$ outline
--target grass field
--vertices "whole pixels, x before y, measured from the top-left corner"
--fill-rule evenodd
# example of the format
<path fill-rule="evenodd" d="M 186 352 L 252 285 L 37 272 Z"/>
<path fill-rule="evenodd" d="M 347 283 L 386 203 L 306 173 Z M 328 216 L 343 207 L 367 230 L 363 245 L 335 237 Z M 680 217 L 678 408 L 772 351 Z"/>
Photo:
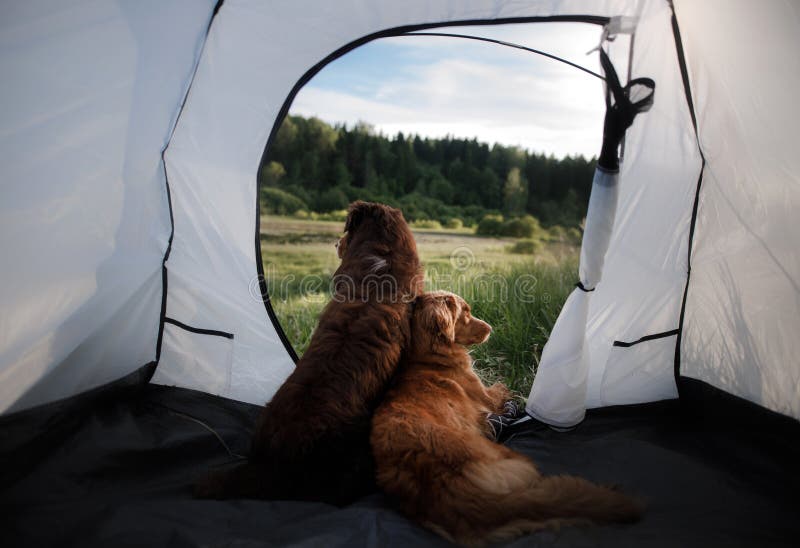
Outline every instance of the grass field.
<path fill-rule="evenodd" d="M 446 289 L 463 296 L 472 306 L 475 315 L 491 324 L 495 330 L 488 342 L 472 349 L 476 369 L 487 381 L 502 380 L 522 397 L 527 396 L 541 351 L 556 318 L 577 277 L 577 249 L 574 245 L 548 242 L 536 256 L 509 252 L 516 240 L 509 238 L 476 237 L 467 229 L 413 229 L 420 255 L 426 269 L 426 289 Z M 264 215 L 261 224 L 261 242 L 265 275 L 276 314 L 298 353 L 302 354 L 308 344 L 320 312 L 329 299 L 329 282 L 339 263 L 334 246 L 344 223 L 302 220 Z"/>

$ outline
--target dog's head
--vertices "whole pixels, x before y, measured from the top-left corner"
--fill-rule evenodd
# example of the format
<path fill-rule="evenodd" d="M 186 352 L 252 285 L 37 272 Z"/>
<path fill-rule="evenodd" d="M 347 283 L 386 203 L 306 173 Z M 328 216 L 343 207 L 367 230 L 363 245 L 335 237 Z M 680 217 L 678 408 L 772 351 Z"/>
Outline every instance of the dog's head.
<path fill-rule="evenodd" d="M 469 304 L 462 298 L 452 293 L 444 291 L 435 291 L 420 295 L 416 300 L 413 318 L 414 326 L 414 345 L 422 351 L 455 345 L 467 345 L 483 343 L 487 340 L 492 330 L 489 324 L 477 318 L 472 316 Z"/>
<path fill-rule="evenodd" d="M 363 225 L 371 223 L 383 226 L 392 225 L 400 223 L 406 224 L 401 211 L 397 209 L 384 204 L 369 202 L 359 200 L 350 204 L 345 224 L 345 232 L 349 233 L 353 233 L 359 229 Z"/>
<path fill-rule="evenodd" d="M 350 244 L 361 235 L 367 236 L 372 240 L 377 240 L 390 245 L 400 237 L 406 236 L 409 231 L 407 224 L 400 210 L 383 204 L 360 201 L 350 203 L 344 229 L 345 235 L 341 238 L 337 245 L 340 258 L 344 257 Z"/>
<path fill-rule="evenodd" d="M 350 204 L 344 229 L 345 233 L 336 244 L 338 256 L 343 260 L 348 257 L 356 258 L 365 274 L 380 274 L 389 272 L 394 258 L 399 264 L 414 262 L 413 269 L 418 261 L 413 235 L 400 210 L 383 204 L 357 201 Z"/>

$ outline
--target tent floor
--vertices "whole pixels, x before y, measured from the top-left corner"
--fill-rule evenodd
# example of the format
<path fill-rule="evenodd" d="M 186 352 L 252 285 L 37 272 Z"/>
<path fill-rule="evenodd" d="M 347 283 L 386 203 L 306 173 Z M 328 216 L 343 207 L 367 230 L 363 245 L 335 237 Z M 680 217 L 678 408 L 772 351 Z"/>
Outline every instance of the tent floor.
<path fill-rule="evenodd" d="M 223 445 L 206 426 L 212 427 L 235 453 L 245 453 L 257 407 L 187 390 L 149 385 L 134 394 L 92 404 L 78 420 L 53 428 L 51 422 L 21 448 L 2 448 L 3 487 L 0 496 L 3 546 L 59 545 L 150 546 L 170 545 L 189 546 L 395 546 L 446 545 L 442 540 L 395 513 L 378 492 L 342 510 L 322 504 L 278 501 L 194 501 L 190 494 L 192 481 L 208 467 L 222 465 L 231 459 Z M 513 546 L 796 546 L 800 540 L 800 482 L 795 451 L 764 445 L 765 432 L 743 432 L 736 424 L 710 425 L 682 418 L 677 401 L 593 411 L 573 433 L 558 433 L 531 421 L 506 443 L 532 457 L 545 473 L 574 473 L 601 482 L 617 484 L 650 502 L 645 519 L 634 525 L 543 532 L 517 540 Z M 795 447 L 795 440 L 786 440 L 783 447 Z"/>

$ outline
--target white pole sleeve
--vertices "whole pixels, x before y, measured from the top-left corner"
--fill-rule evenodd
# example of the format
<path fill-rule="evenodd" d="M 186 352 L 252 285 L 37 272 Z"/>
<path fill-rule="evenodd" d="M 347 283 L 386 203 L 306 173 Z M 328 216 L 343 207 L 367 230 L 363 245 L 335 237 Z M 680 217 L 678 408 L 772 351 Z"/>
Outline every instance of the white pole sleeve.
<path fill-rule="evenodd" d="M 618 173 L 612 173 L 597 169 L 594 177 L 582 244 L 579 276 L 584 289 L 575 289 L 566 302 L 543 350 L 542 357 L 525 410 L 535 418 L 553 426 L 565 428 L 577 425 L 585 416 L 589 360 L 585 352 L 586 323 L 592 291 L 601 280 L 604 261 L 612 233 L 618 197 Z"/>
<path fill-rule="evenodd" d="M 608 172 L 598 168 L 595 172 L 586 219 L 581 249 L 579 277 L 585 289 L 592 289 L 601 281 L 604 261 L 611 237 L 615 219 L 618 197 L 618 172 Z"/>

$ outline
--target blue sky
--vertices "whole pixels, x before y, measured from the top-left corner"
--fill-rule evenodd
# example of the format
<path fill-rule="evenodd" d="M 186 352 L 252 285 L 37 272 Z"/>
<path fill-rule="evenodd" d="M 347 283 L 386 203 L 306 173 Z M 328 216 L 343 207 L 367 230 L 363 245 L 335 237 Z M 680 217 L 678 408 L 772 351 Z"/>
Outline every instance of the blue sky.
<path fill-rule="evenodd" d="M 388 136 L 399 132 L 434 137 L 449 135 L 518 146 L 560 157 L 569 154 L 597 155 L 601 141 L 604 107 L 601 81 L 576 69 L 534 54 L 497 45 L 454 38 L 426 37 L 396 37 L 372 41 L 328 65 L 301 90 L 291 108 L 291 113 L 318 117 L 329 122 L 353 124 L 363 120 Z M 441 29 L 446 32 L 485 36 L 544 50 L 599 72 L 598 54 L 585 55 L 599 43 L 600 28 L 594 25 L 570 23 L 539 23 L 533 24 Z"/>

